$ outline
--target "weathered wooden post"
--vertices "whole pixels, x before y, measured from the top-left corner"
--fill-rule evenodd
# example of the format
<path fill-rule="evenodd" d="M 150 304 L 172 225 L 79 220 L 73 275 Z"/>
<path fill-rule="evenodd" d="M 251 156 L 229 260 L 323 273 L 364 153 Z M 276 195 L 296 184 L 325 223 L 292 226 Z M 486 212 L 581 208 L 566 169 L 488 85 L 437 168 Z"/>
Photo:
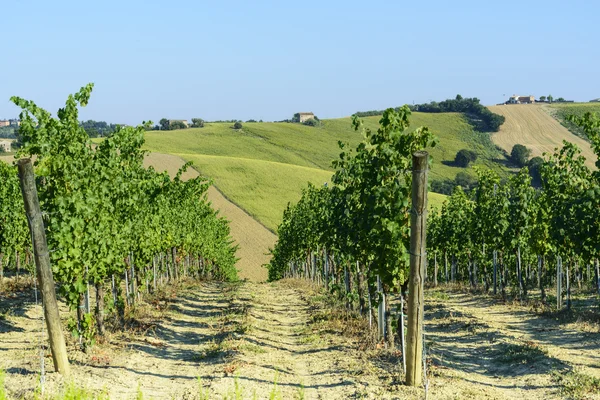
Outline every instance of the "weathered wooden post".
<path fill-rule="evenodd" d="M 556 271 L 557 275 L 556 280 L 556 288 L 557 292 L 556 296 L 557 304 L 557 310 L 561 311 L 562 307 L 562 260 L 560 256 L 557 256 L 557 266 Z"/>
<path fill-rule="evenodd" d="M 377 318 L 378 322 L 378 327 L 379 339 L 385 338 L 385 295 L 383 291 L 381 280 L 379 275 L 377 275 L 377 292 L 379 297 L 378 312 Z"/>
<path fill-rule="evenodd" d="M 426 223 L 427 201 L 427 185 L 428 153 L 423 151 L 413 153 L 412 194 L 411 229 L 410 250 L 410 260 L 408 310 L 406 373 L 406 384 L 410 386 L 421 386 L 423 378 L 423 325 L 424 303 L 424 286 L 426 251 Z"/>
<path fill-rule="evenodd" d="M 56 297 L 55 289 L 46 239 L 42 215 L 40 209 L 31 159 L 27 158 L 17 161 L 19 176 L 25 207 L 33 242 L 35 260 L 38 283 L 41 289 L 45 319 L 49 337 L 51 351 L 55 370 L 63 375 L 69 375 L 70 371 L 65 342 L 62 329 Z"/>

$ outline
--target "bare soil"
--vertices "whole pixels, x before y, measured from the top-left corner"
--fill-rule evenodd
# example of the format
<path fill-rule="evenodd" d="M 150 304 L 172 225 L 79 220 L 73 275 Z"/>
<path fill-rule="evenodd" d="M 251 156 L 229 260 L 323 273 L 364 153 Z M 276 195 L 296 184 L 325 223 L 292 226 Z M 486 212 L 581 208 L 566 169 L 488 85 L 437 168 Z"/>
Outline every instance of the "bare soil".
<path fill-rule="evenodd" d="M 426 390 L 404 387 L 399 350 L 386 350 L 380 345 L 367 345 L 356 329 L 364 330 L 365 321 L 357 321 L 344 311 L 324 308 L 330 296 L 310 288 L 302 281 L 287 280 L 271 284 L 247 282 L 233 284 L 211 283 L 185 283 L 138 306 L 131 316 L 136 321 L 124 331 L 112 333 L 86 353 L 81 351 L 77 341 L 67 333 L 69 353 L 73 371 L 71 381 L 91 392 L 117 399 L 145 398 L 206 399 L 240 398 L 275 399 L 424 399 Z M 574 372 L 600 378 L 600 334 L 598 329 L 579 329 L 579 324 L 568 324 L 536 314 L 523 306 L 502 304 L 490 297 L 451 291 L 429 290 L 426 311 L 426 344 L 428 359 L 427 399 L 541 399 L 568 398 L 558 377 Z M 6 387 L 10 398 L 32 398 L 40 386 L 40 346 L 47 338 L 42 329 L 41 306 L 35 304 L 32 290 L 0 296 L 0 366 L 6 373 Z M 60 393 L 68 383 L 54 372 L 49 351 L 44 348 L 45 393 Z M 576 398 L 599 399 L 600 394 L 585 392 Z M 66 323 L 71 314 L 63 305 L 61 311 Z"/>
<path fill-rule="evenodd" d="M 438 387 L 443 386 L 440 398 L 540 399 L 567 398 L 557 377 L 571 373 L 583 374 L 600 379 L 600 330 L 597 325 L 592 329 L 586 324 L 565 324 L 556 319 L 543 316 L 530 310 L 525 306 L 505 304 L 490 297 L 457 292 L 441 292 L 448 294 L 442 299 L 428 299 L 426 309 L 426 334 L 432 367 L 432 398 L 438 398 Z M 585 393 L 581 398 L 599 399 L 600 393 Z"/>

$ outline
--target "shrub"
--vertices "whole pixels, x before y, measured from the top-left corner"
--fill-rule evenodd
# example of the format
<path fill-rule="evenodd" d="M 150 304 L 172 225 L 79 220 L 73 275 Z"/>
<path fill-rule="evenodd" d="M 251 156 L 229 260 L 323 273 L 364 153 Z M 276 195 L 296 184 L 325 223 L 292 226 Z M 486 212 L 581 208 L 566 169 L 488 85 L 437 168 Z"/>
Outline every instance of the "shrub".
<path fill-rule="evenodd" d="M 184 122 L 179 121 L 174 121 L 170 123 L 170 128 L 171 130 L 184 129 L 188 127 L 183 123 Z"/>
<path fill-rule="evenodd" d="M 526 148 L 525 146 L 520 144 L 515 144 L 511 152 L 511 159 L 517 166 L 522 167 L 527 166 L 528 159 L 531 153 L 531 150 Z"/>
<path fill-rule="evenodd" d="M 443 194 L 447 195 L 451 195 L 454 187 L 454 182 L 450 180 L 446 179 L 442 180 L 433 180 L 431 183 L 431 190 L 434 192 Z"/>
<path fill-rule="evenodd" d="M 464 168 L 468 167 L 470 163 L 476 161 L 477 157 L 477 154 L 473 151 L 466 149 L 462 149 L 457 152 L 457 153 L 455 157 L 455 161 L 456 165 L 457 165 Z"/>
<path fill-rule="evenodd" d="M 455 180 L 455 185 L 460 186 L 466 191 L 468 191 L 472 189 L 476 186 L 477 182 L 477 181 L 474 177 L 469 174 L 465 172 L 460 172 L 456 175 Z"/>
<path fill-rule="evenodd" d="M 241 122 L 240 121 L 236 121 L 233 126 L 234 129 L 242 129 L 243 126 Z"/>
<path fill-rule="evenodd" d="M 321 122 L 315 117 L 314 119 L 310 119 L 303 122 L 304 125 L 316 127 L 314 126 L 320 126 L 321 124 Z"/>
<path fill-rule="evenodd" d="M 197 127 L 201 128 L 204 127 L 205 123 L 205 122 L 203 119 L 199 118 L 192 118 L 192 127 Z"/>

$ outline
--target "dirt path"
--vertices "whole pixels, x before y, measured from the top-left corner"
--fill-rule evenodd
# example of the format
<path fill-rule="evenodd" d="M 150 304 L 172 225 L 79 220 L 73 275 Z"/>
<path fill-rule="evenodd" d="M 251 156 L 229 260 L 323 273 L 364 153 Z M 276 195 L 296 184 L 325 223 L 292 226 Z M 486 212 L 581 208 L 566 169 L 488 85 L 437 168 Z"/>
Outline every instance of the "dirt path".
<path fill-rule="evenodd" d="M 521 144 L 532 150 L 532 157 L 541 156 L 544 152 L 553 153 L 556 147 L 562 147 L 562 141 L 566 140 L 575 144 L 581 149 L 589 167 L 593 167 L 596 158 L 588 142 L 570 132 L 544 110 L 541 105 L 525 104 L 494 106 L 487 107 L 493 112 L 505 116 L 506 120 L 498 132 L 491 136 L 493 142 L 510 154 L 512 147 L 516 144 Z"/>
<path fill-rule="evenodd" d="M 67 333 L 73 383 L 90 391 L 103 392 L 113 399 L 134 399 L 142 392 L 144 399 L 250 398 L 296 399 L 395 398 L 386 390 L 387 384 L 380 379 L 385 373 L 372 364 L 346 339 L 335 334 L 319 333 L 310 328 L 311 311 L 296 289 L 285 283 L 270 284 L 246 282 L 237 284 L 195 283 L 165 297 L 170 304 L 166 309 L 163 300 L 143 306 L 137 311 L 138 329 L 111 334 L 105 343 L 95 346 L 87 355 L 78 350 L 77 341 Z M 0 368 L 7 372 L 5 385 L 10 398 L 31 398 L 35 389 L 39 387 L 40 360 L 39 355 L 41 307 L 32 303 L 32 297 L 0 301 L 0 311 L 4 310 L 4 317 L 0 319 Z M 46 372 L 45 393 L 57 393 L 65 384 L 53 370 L 51 359 L 46 348 L 45 366 Z M 61 309 L 65 327 L 70 314 L 63 304 Z"/>
<path fill-rule="evenodd" d="M 550 319 L 533 314 L 523 307 L 498 304 L 486 297 L 467 294 L 450 293 L 448 299 L 428 301 L 427 339 L 438 369 L 433 370 L 444 379 L 459 379 L 454 386 L 455 396 L 467 398 L 485 398 L 512 399 L 519 398 L 538 399 L 561 398 L 556 375 L 575 371 L 600 378 L 600 333 L 587 333 L 568 328 Z M 433 388 L 435 394 L 435 382 Z"/>
<path fill-rule="evenodd" d="M 344 365 L 354 360 L 351 352 L 342 344 L 313 334 L 307 329 L 310 315 L 307 304 L 302 301 L 295 290 L 278 284 L 270 285 L 246 284 L 240 290 L 240 301 L 247 305 L 248 330 L 242 339 L 249 345 L 244 353 L 238 359 L 239 366 L 234 375 L 220 379 L 213 386 L 219 392 L 219 388 L 233 387 L 237 379 L 243 391 L 243 398 L 253 398 L 266 399 L 273 395 L 283 399 L 303 398 L 308 399 L 340 399 L 352 397 L 363 389 L 361 385 L 349 376 Z"/>
<path fill-rule="evenodd" d="M 267 270 L 263 266 L 271 260 L 268 254 L 270 248 L 274 248 L 276 236 L 239 207 L 227 199 L 214 187 L 210 187 L 208 191 L 208 198 L 216 208 L 230 221 L 231 235 L 239 247 L 237 254 L 239 260 L 237 264 L 240 278 L 247 279 L 257 282 L 266 281 L 267 277 Z M 150 153 L 145 160 L 145 164 L 153 166 L 157 171 L 166 171 L 173 177 L 185 161 L 178 157 L 173 155 L 157 153 Z M 190 167 L 183 176 L 183 180 L 198 176 L 198 172 Z"/>

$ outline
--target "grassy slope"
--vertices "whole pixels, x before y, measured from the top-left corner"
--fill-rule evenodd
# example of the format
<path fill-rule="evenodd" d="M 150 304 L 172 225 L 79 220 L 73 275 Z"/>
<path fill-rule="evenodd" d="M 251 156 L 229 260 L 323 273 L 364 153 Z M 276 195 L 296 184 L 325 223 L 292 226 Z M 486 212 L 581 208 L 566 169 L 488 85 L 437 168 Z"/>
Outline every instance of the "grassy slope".
<path fill-rule="evenodd" d="M 596 113 L 600 115 L 600 103 L 596 102 L 588 103 L 555 103 L 547 105 L 544 108 L 547 112 L 555 118 L 564 126 L 576 135 L 585 138 L 585 133 L 584 135 L 583 130 L 565 119 L 570 115 L 582 116 L 587 112 Z"/>
<path fill-rule="evenodd" d="M 332 174 L 331 161 L 339 156 L 338 140 L 348 142 L 353 148 L 362 138 L 360 133 L 352 130 L 350 118 L 325 120 L 322 127 L 316 128 L 286 123 L 246 123 L 241 131 L 231 129 L 231 123 L 211 123 L 202 128 L 190 129 L 168 132 L 147 132 L 147 149 L 158 152 L 175 154 L 194 163 L 198 170 L 214 179 L 216 185 L 228 199 L 239 205 L 271 230 L 275 229 L 288 202 L 299 200 L 301 188 L 309 182 L 319 185 L 329 180 Z M 490 142 L 485 140 L 485 135 L 474 132 L 460 114 L 435 114 L 413 113 L 412 127 L 427 126 L 440 138 L 440 144 L 430 151 L 435 162 L 431 174 L 431 179 L 453 179 L 458 172 L 466 170 L 441 163 L 444 161 L 451 164 L 457 151 L 465 147 L 478 151 L 479 158 L 475 165 L 485 165 L 505 172 L 493 159 L 502 157 Z M 379 117 L 364 118 L 365 126 L 377 130 Z M 433 205 L 439 205 L 445 196 L 432 194 L 429 201 Z"/>
<path fill-rule="evenodd" d="M 225 198 L 213 186 L 208 189 L 208 198 L 215 208 L 230 221 L 231 236 L 239 246 L 236 255 L 239 259 L 237 265 L 239 272 L 238 276 L 243 279 L 247 278 L 253 281 L 265 281 L 267 277 L 267 270 L 261 266 L 271 261 L 268 255 L 269 248 L 273 248 L 277 237 L 262 226 L 253 218 Z M 145 160 L 145 164 L 150 165 L 160 171 L 166 170 L 171 176 L 175 175 L 184 162 L 181 158 L 171 155 L 156 153 L 150 153 Z M 188 169 L 181 178 L 188 179 L 199 175 L 194 169 Z"/>

